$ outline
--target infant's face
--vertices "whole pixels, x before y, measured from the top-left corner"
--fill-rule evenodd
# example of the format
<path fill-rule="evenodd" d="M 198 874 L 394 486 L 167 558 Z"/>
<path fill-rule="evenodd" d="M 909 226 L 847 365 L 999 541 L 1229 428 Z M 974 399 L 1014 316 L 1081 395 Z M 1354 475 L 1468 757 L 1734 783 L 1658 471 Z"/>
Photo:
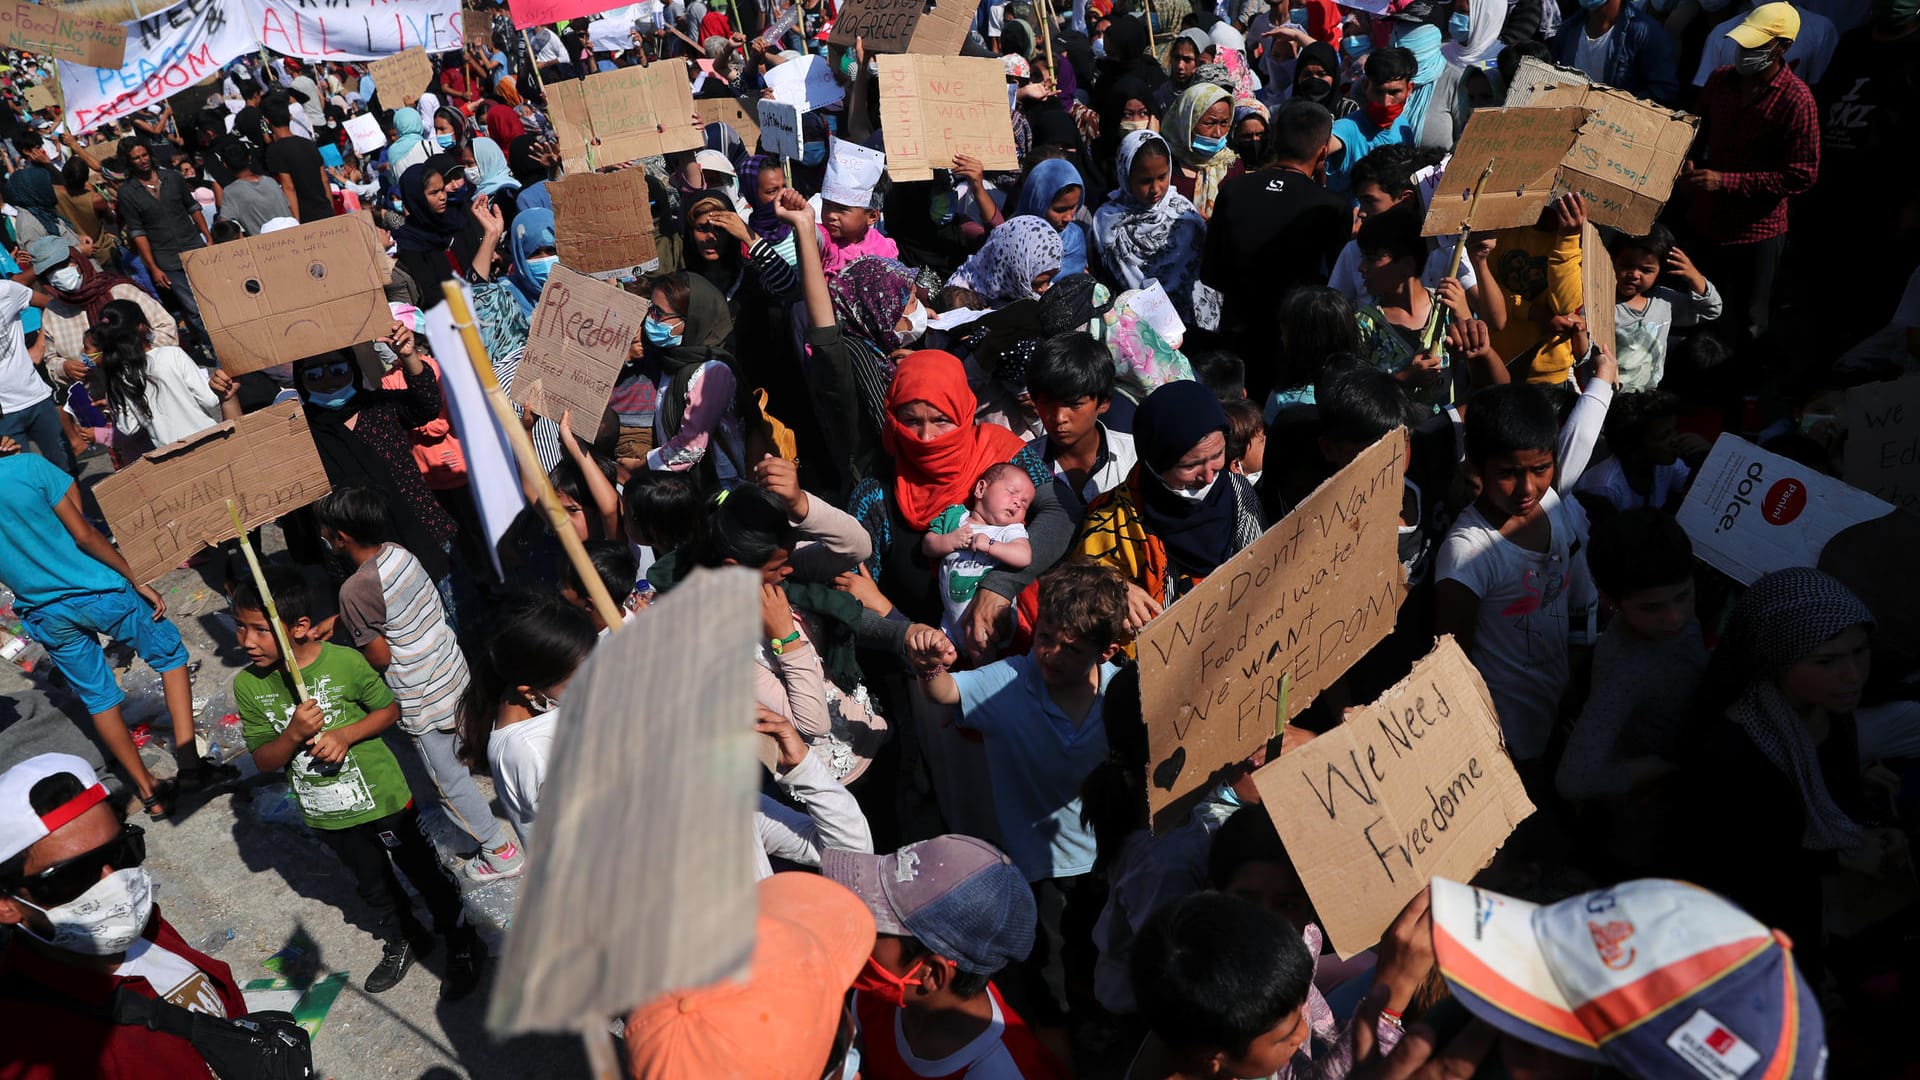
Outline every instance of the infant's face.
<path fill-rule="evenodd" d="M 981 481 L 979 486 L 984 489 L 978 493 L 978 514 L 989 525 L 1002 526 L 1023 522 L 1027 511 L 1035 496 L 1035 489 L 1029 477 L 1021 470 L 1007 469 L 990 481 Z"/>

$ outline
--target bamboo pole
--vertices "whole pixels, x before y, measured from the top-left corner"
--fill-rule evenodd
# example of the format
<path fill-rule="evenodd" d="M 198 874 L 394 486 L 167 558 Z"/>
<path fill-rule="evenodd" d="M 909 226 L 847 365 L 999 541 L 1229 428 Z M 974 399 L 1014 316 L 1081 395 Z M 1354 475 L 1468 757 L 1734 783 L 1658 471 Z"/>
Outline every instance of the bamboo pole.
<path fill-rule="evenodd" d="M 523 488 L 530 487 L 537 493 L 539 503 L 578 577 L 583 583 L 596 612 L 608 628 L 617 632 L 624 620 L 621 612 L 604 586 L 538 460 L 531 439 L 499 383 L 464 295 L 455 282 L 443 282 L 443 292 L 470 360 L 478 374 L 495 417 L 506 432 L 521 473 Z"/>
<path fill-rule="evenodd" d="M 233 500 L 228 498 L 225 503 L 247 563 L 276 637 L 283 663 L 292 679 L 298 703 L 306 701 L 309 697 L 299 665 L 283 622 L 277 612 L 275 601 L 267 584 L 261 564 L 250 542 L 247 530 Z"/>

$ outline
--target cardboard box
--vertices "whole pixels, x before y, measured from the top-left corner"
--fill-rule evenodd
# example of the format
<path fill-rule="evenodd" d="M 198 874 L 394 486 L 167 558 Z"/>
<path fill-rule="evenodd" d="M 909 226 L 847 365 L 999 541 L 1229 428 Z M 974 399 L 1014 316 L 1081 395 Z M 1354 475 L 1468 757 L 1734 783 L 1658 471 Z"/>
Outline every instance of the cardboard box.
<path fill-rule="evenodd" d="M 1588 114 L 1584 109 L 1570 107 L 1553 109 L 1478 109 L 1471 115 L 1429 203 L 1422 234 L 1429 236 L 1451 234 L 1468 225 L 1468 209 L 1472 210 L 1471 228 L 1484 230 L 1534 225 L 1554 195 L 1561 163 L 1575 145 Z M 1472 196 L 1490 162 L 1493 169 L 1476 204 Z"/>
<path fill-rule="evenodd" d="M 740 138 L 743 144 L 750 149 L 757 145 L 760 135 L 760 128 L 753 114 L 738 99 L 728 98 L 695 99 L 695 110 L 703 125 L 716 122 L 729 126 Z"/>
<path fill-rule="evenodd" d="M 38 84 L 25 88 L 24 97 L 29 112 L 37 112 L 55 107 L 57 102 L 48 85 Z"/>
<path fill-rule="evenodd" d="M 889 175 L 896 181 L 930 180 L 934 169 L 949 169 L 956 154 L 978 158 L 987 170 L 1013 170 L 1019 167 L 1013 136 L 1004 65 L 998 59 L 909 55 L 881 55 L 878 60 L 883 130 L 886 134 Z"/>
<path fill-rule="evenodd" d="M 759 629 L 760 578 L 738 567 L 694 571 L 686 582 L 601 642 L 571 682 L 562 707 L 540 808 L 541 835 L 566 840 L 533 846 L 487 1012 L 487 1027 L 497 1035 L 529 1031 L 587 1030 L 589 1039 L 607 1039 L 605 1017 L 624 1014 L 669 989 L 707 985 L 742 973 L 753 950 L 757 909 L 753 822 L 763 776 L 755 752 L 765 738 L 754 733 L 753 656 Z M 609 942 L 619 942 L 619 962 L 610 962 Z"/>
<path fill-rule="evenodd" d="M 232 498 L 249 530 L 309 504 L 331 490 L 299 401 L 288 401 L 209 428 L 192 437 L 148 452 L 139 460 L 102 479 L 93 491 L 120 551 L 139 582 L 152 582 L 202 549 L 236 537 L 225 501 Z"/>
<path fill-rule="evenodd" d="M 527 345 L 509 391 L 510 399 L 558 422 L 571 411 L 571 429 L 585 443 L 595 438 L 614 385 L 647 311 L 647 301 L 622 289 L 558 265 L 552 271 L 533 314 Z"/>
<path fill-rule="evenodd" d="M 1569 190 L 1581 192 L 1593 222 L 1642 236 L 1672 196 L 1673 186 L 1701 122 L 1697 116 L 1667 108 L 1615 88 L 1591 83 L 1582 72 L 1554 66 L 1533 58 L 1521 59 L 1505 101 L 1508 107 L 1581 107 L 1593 113 L 1576 144 L 1563 160 L 1556 181 L 1556 193 Z"/>
<path fill-rule="evenodd" d="M 48 56 L 83 66 L 113 70 L 119 69 L 125 61 L 126 30 L 122 24 L 96 18 L 73 15 L 50 4 L 25 3 L 20 0 L 0 0 L 0 44 L 7 48 Z"/>
<path fill-rule="evenodd" d="M 1584 227 L 1582 238 L 1582 265 L 1583 313 L 1591 338 L 1611 355 L 1617 357 L 1615 322 L 1616 310 L 1616 276 L 1613 262 L 1596 227 L 1589 221 Z"/>
<path fill-rule="evenodd" d="M 610 167 L 642 157 L 703 148 L 702 121 L 698 121 L 688 81 L 677 62 L 625 68 L 546 86 L 550 113 L 568 173 Z"/>
<path fill-rule="evenodd" d="M 1147 796 L 1155 833 L 1184 824 L 1189 806 L 1226 772 L 1234 770 L 1392 630 L 1406 589 L 1398 552 L 1398 528 L 1405 470 L 1405 434 L 1396 428 L 1315 490 L 1290 514 L 1149 623 L 1137 639 L 1142 716 L 1146 718 L 1150 756 Z"/>
<path fill-rule="evenodd" d="M 884 53 L 914 53 L 942 56 L 956 56 L 965 42 L 976 8 L 954 0 L 849 0 L 838 11 L 828 38 L 830 44 L 853 48 L 858 38 L 863 38 L 868 56 Z"/>
<path fill-rule="evenodd" d="M 1406 678 L 1369 706 L 1349 710 L 1338 727 L 1267 763 L 1252 778 L 1335 950 L 1344 959 L 1375 946 L 1401 910 L 1436 876 L 1465 881 L 1487 865 L 1517 825 L 1535 810 L 1502 743 L 1500 724 L 1482 679 L 1452 637 L 1443 637 Z"/>
<path fill-rule="evenodd" d="M 1893 506 L 1867 493 L 1786 458 L 1768 452 L 1734 435 L 1722 434 L 1696 476 L 1676 518 L 1692 540 L 1696 556 L 1745 585 L 1765 574 L 1783 568 L 1818 565 L 1825 544 L 1847 528 L 1894 513 Z"/>
<path fill-rule="evenodd" d="M 341 216 L 264 235 L 185 252 L 181 258 L 222 369 L 236 376 L 383 337 L 394 321 L 383 290 L 392 270 L 366 213 Z"/>
<path fill-rule="evenodd" d="M 371 61 L 368 67 L 382 105 L 389 109 L 414 105 L 433 80 L 433 65 L 424 47 L 414 47 L 393 55 Z"/>
<path fill-rule="evenodd" d="M 637 166 L 608 173 L 580 173 L 549 182 L 548 188 L 553 206 L 557 247 L 562 265 L 579 272 L 593 274 L 658 266 L 654 225 L 651 214 L 646 170 Z"/>
<path fill-rule="evenodd" d="M 1920 508 L 1920 376 L 1910 376 L 1896 380 L 1853 387 L 1846 392 L 1843 409 L 1846 434 L 1842 474 L 1848 484 L 1907 511 Z"/>

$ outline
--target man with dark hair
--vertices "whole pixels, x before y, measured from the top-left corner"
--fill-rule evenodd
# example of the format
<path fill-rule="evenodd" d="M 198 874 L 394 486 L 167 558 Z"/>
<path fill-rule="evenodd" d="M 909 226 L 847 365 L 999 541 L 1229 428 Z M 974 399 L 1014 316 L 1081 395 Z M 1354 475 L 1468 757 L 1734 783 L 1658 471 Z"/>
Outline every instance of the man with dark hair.
<path fill-rule="evenodd" d="M 238 139 L 227 141 L 219 150 L 219 160 L 232 173 L 232 177 L 223 187 L 224 196 L 220 211 L 220 219 L 235 222 L 245 229 L 247 235 L 259 235 L 264 224 L 274 218 L 294 216 L 281 184 L 258 174 L 254 167 L 255 150 Z"/>
<path fill-rule="evenodd" d="M 822 875 L 856 893 L 872 912 L 878 932 L 870 958 L 853 984 L 855 1016 L 862 1034 L 862 1074 L 872 1080 L 913 1080 L 917 1078 L 1063 1078 L 1069 1074 L 1007 1003 L 992 976 L 1031 952 L 1038 909 L 1024 876 L 1003 853 L 981 839 L 946 834 L 882 855 L 829 848 L 822 853 Z"/>
<path fill-rule="evenodd" d="M 1331 193 L 1316 179 L 1326 162 L 1333 116 L 1323 105 L 1293 98 L 1276 109 L 1268 132 L 1275 152 L 1272 165 L 1223 182 L 1215 204 L 1201 264 L 1201 281 L 1222 294 L 1220 330 L 1243 357 L 1269 357 L 1266 313 L 1293 287 L 1326 283 L 1331 268 L 1350 232 L 1351 212 L 1346 199 Z M 1263 403 L 1273 380 L 1267 363 L 1249 365 L 1248 394 Z"/>
<path fill-rule="evenodd" d="M 189 321 L 205 340 L 197 305 L 180 257 L 182 252 L 212 244 L 209 229 L 202 208 L 192 196 L 183 177 L 176 171 L 156 167 L 150 148 L 134 136 L 120 140 L 119 153 L 130 175 L 118 190 L 117 206 L 136 253 L 143 259 L 156 286 L 164 292 L 170 292 Z"/>
<path fill-rule="evenodd" d="M 1663 25 L 1641 5 L 1622 0 L 1602 0 L 1598 3 L 1581 3 L 1581 17 L 1564 21 L 1554 42 L 1553 59 L 1561 65 L 1581 69 L 1594 80 L 1670 106 L 1678 102 L 1678 75 L 1675 43 Z"/>
<path fill-rule="evenodd" d="M 139 1024 L 122 1024 L 90 1011 L 119 995 L 156 1000 L 199 1014 L 237 1019 L 248 1009 L 228 965 L 191 949 L 159 912 L 144 861 L 144 832 L 122 821 L 88 762 L 70 754 L 48 753 L 29 758 L 0 775 L 0 924 L 13 928 L 0 959 L 0 997 L 5 999 L 10 1060 L 24 1071 L 7 1068 L 8 1075 L 118 1078 L 208 1075 L 207 1061 L 186 1039 Z"/>
<path fill-rule="evenodd" d="M 269 96 L 262 109 L 272 136 L 265 153 L 267 172 L 277 179 L 289 204 L 298 210 L 298 217 L 303 224 L 321 221 L 334 215 L 331 195 L 324 172 L 324 164 L 313 141 L 294 133 L 291 128 L 291 101 L 283 95 L 277 94 Z"/>
<path fill-rule="evenodd" d="M 1418 68 L 1413 52 L 1395 45 L 1368 53 L 1365 61 L 1362 106 L 1359 111 L 1334 121 L 1326 164 L 1325 186 L 1331 191 L 1343 193 L 1348 189 L 1348 169 L 1374 149 L 1391 144 L 1414 144 L 1418 132 L 1403 116 Z"/>

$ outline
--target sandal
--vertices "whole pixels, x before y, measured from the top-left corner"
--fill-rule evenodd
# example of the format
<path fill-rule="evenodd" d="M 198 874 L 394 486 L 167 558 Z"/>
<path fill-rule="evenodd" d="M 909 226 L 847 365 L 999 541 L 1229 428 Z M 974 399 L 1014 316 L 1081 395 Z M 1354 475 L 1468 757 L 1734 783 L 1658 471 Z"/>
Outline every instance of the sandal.
<path fill-rule="evenodd" d="M 173 803 L 177 789 L 175 781 L 171 778 L 156 782 L 152 794 L 138 797 L 147 812 L 149 819 L 155 821 L 163 820 L 170 816 L 173 810 Z"/>

